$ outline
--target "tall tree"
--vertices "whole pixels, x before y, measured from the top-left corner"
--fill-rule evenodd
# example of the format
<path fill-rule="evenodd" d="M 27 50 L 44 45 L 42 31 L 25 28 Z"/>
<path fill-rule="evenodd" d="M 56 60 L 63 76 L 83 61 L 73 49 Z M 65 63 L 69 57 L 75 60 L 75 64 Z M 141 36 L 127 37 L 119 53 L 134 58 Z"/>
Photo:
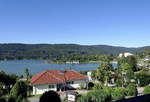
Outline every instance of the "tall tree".
<path fill-rule="evenodd" d="M 137 60 L 135 56 L 129 56 L 127 57 L 122 57 L 118 59 L 118 64 L 120 69 L 122 67 L 120 66 L 124 63 L 128 63 L 131 67 L 133 72 L 134 70 L 134 72 L 137 71 Z"/>
<path fill-rule="evenodd" d="M 19 101 L 21 102 L 22 100 L 27 98 L 27 84 L 26 86 L 25 82 L 21 81 L 20 81 L 16 82 L 16 83 L 13 87 L 10 92 L 9 99 L 9 101 L 7 102 L 18 102 L 16 101 L 20 102 Z"/>
<path fill-rule="evenodd" d="M 104 84 L 107 85 L 109 80 L 110 80 L 111 76 L 112 68 L 113 70 L 112 64 L 111 64 L 108 62 L 104 63 L 101 63 L 101 64 L 96 70 L 92 72 L 92 76 L 99 81 Z"/>
<path fill-rule="evenodd" d="M 29 71 L 29 69 L 27 67 L 24 72 L 26 76 L 27 80 L 28 80 L 30 76 Z"/>

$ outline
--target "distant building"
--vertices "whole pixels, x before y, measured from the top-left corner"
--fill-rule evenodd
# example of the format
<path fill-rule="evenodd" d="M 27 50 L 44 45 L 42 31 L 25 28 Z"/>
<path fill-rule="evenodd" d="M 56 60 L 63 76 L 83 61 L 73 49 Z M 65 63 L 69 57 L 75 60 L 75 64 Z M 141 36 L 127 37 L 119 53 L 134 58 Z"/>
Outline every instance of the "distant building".
<path fill-rule="evenodd" d="M 145 63 L 147 61 L 150 61 L 150 56 L 146 56 L 144 59 Z"/>
<path fill-rule="evenodd" d="M 124 55 L 124 57 L 133 56 L 134 54 L 127 52 L 125 53 L 121 53 L 120 52 L 119 57 L 123 57 Z"/>
<path fill-rule="evenodd" d="M 79 88 L 81 84 L 85 86 L 86 88 L 88 80 L 87 76 L 81 74 L 73 70 L 48 70 L 46 71 L 45 71 L 33 76 L 31 80 L 31 83 L 33 87 L 33 94 L 42 94 L 46 91 L 52 90 L 55 91 L 61 91 L 62 89 L 62 88 L 66 87 Z"/>
<path fill-rule="evenodd" d="M 91 72 L 87 72 L 87 76 L 89 81 L 92 81 L 91 73 L 92 74 Z"/>
<path fill-rule="evenodd" d="M 80 62 L 78 61 L 66 61 L 66 64 L 80 64 Z"/>
<path fill-rule="evenodd" d="M 27 81 L 27 78 L 20 78 L 19 81 Z"/>

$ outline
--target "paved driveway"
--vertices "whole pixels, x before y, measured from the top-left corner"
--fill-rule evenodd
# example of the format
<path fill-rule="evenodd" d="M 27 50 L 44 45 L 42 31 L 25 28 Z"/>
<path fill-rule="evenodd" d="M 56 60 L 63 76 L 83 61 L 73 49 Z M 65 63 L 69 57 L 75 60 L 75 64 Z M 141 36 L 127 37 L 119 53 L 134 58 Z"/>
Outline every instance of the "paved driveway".
<path fill-rule="evenodd" d="M 39 97 L 34 97 L 32 98 L 28 98 L 29 102 L 39 102 Z"/>

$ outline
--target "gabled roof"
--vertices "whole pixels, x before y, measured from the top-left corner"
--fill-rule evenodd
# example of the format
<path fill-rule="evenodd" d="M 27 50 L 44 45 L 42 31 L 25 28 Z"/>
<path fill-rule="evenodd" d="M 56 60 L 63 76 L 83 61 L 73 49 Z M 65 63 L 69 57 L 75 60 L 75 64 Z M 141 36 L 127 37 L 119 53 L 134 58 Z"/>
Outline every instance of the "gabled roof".
<path fill-rule="evenodd" d="M 31 80 L 31 83 L 34 85 L 44 84 L 55 83 L 64 83 L 66 81 L 72 80 L 76 80 L 87 79 L 87 77 L 73 70 L 48 70 L 46 71 L 45 71 L 33 76 Z"/>

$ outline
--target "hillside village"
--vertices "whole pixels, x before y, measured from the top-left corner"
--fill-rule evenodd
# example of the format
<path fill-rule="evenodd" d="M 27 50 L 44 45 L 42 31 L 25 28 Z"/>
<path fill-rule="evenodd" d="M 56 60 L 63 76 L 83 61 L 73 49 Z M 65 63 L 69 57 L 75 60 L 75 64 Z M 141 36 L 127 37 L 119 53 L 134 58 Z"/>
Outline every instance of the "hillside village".
<path fill-rule="evenodd" d="M 82 71 L 78 72 L 72 69 L 64 70 L 46 70 L 44 71 L 31 76 L 30 72 L 27 68 L 25 71 L 26 75 L 26 77 L 22 78 L 20 78 L 14 75 L 13 77 L 6 74 L 6 73 L 2 72 L 0 73 L 0 77 L 7 79 L 2 81 L 0 85 L 1 85 L 1 97 L 0 99 L 4 101 L 5 99 L 9 102 L 12 102 L 8 100 L 18 100 L 19 96 L 26 100 L 27 101 L 35 102 L 34 98 L 35 99 L 39 100 L 40 96 L 44 93 L 50 90 L 57 92 L 60 96 L 63 102 L 91 102 L 91 98 L 93 102 L 101 102 L 116 101 L 122 99 L 126 99 L 134 97 L 141 96 L 145 94 L 150 94 L 150 66 L 149 61 L 150 63 L 150 58 L 147 54 L 146 56 L 141 58 L 134 54 L 127 52 L 126 53 L 122 53 L 120 54 L 116 57 L 114 57 L 114 60 L 117 61 L 117 66 L 115 69 L 112 65 L 112 61 L 109 57 L 105 57 L 101 62 L 99 67 L 97 69 L 93 70 Z M 70 94 L 70 92 L 74 92 L 77 94 Z M 5 80 L 13 80 L 9 82 Z M 69 95 L 75 96 L 72 98 Z M 19 91 L 18 88 L 22 88 Z M 10 91 L 10 94 L 8 94 L 8 91 Z M 102 97 L 105 100 L 101 100 Z M 80 63 L 75 63 L 78 64 Z M 9 79 L 7 78 L 10 77 Z"/>

